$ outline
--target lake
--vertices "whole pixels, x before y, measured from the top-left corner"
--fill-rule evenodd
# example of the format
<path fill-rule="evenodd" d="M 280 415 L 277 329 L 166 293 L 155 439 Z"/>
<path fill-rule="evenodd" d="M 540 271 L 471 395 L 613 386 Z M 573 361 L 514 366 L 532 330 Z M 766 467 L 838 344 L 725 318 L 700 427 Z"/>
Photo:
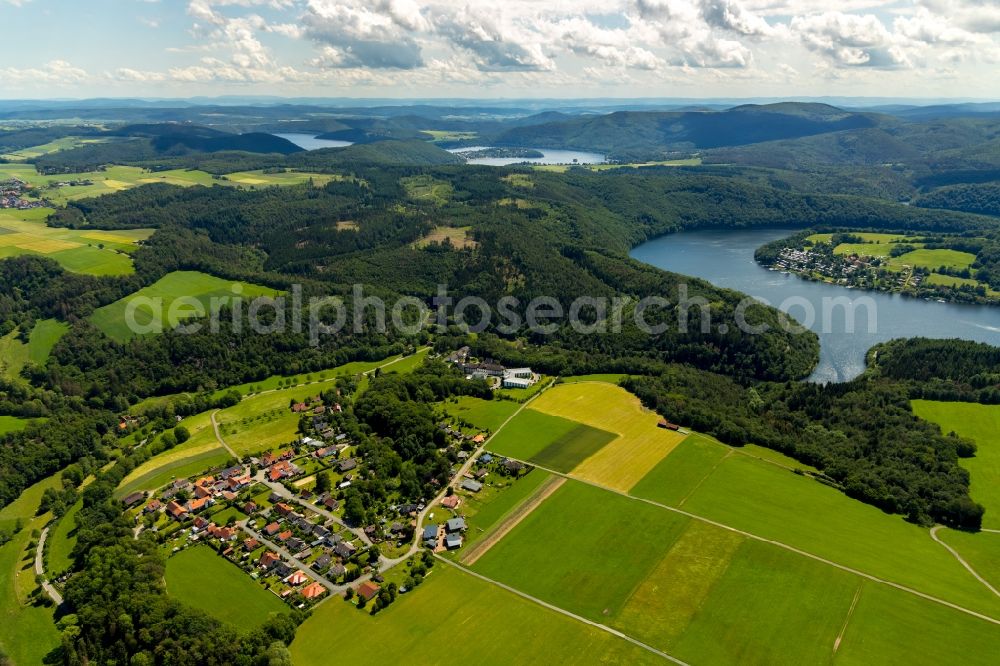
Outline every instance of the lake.
<path fill-rule="evenodd" d="M 903 337 L 959 338 L 999 345 L 1000 341 L 1000 307 L 933 302 L 880 292 L 853 290 L 840 286 L 804 280 L 796 276 L 762 268 L 753 258 L 755 250 L 765 243 L 790 235 L 794 230 L 756 229 L 752 230 L 718 230 L 681 232 L 651 240 L 633 249 L 631 257 L 662 269 L 701 278 L 718 286 L 737 290 L 767 302 L 787 312 L 819 335 L 821 346 L 819 363 L 809 380 L 819 382 L 841 382 L 854 378 L 864 370 L 866 352 L 876 343 Z M 856 307 L 853 332 L 848 331 L 845 308 L 832 308 L 833 316 L 823 318 L 824 304 L 845 296 Z M 812 322 L 805 321 L 807 307 L 817 314 Z M 873 316 L 869 318 L 867 305 L 871 305 Z"/>
<path fill-rule="evenodd" d="M 470 159 L 466 163 L 477 165 L 504 166 L 523 163 L 552 165 L 557 164 L 573 164 L 575 159 L 577 164 L 592 164 L 603 163 L 607 157 L 602 154 L 570 150 L 545 149 L 541 148 L 530 148 L 530 150 L 537 150 L 544 155 L 540 158 L 491 158 L 487 157 Z M 452 153 L 493 148 L 488 146 L 470 146 L 466 147 L 448 149 Z"/>
<path fill-rule="evenodd" d="M 283 138 L 293 143 L 306 150 L 315 150 L 325 148 L 333 148 L 346 147 L 354 144 L 352 142 L 336 140 L 319 139 L 316 135 L 305 133 L 282 133 L 274 135 Z"/>

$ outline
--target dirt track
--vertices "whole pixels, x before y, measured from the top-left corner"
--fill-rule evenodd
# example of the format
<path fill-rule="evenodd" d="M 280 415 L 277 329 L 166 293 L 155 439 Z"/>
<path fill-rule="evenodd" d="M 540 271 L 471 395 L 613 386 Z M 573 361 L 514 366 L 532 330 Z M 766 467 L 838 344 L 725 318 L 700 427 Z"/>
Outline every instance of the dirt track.
<path fill-rule="evenodd" d="M 532 512 L 546 499 L 565 483 L 566 479 L 560 476 L 552 476 L 544 482 L 523 502 L 509 514 L 488 534 L 481 540 L 473 544 L 466 552 L 461 561 L 465 566 L 471 566 Z"/>

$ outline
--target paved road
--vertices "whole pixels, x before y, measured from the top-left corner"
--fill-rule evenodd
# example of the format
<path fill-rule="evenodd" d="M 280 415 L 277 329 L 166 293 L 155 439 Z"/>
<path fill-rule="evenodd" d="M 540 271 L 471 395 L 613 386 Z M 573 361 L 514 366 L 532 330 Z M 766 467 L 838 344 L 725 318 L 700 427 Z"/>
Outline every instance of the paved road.
<path fill-rule="evenodd" d="M 985 579 L 952 547 L 940 539 L 937 535 L 942 526 L 938 525 L 931 528 L 930 533 L 931 538 L 950 552 L 958 561 L 966 569 L 981 583 L 995 595 L 1000 596 L 1000 592 L 995 588 Z"/>
<path fill-rule="evenodd" d="M 591 620 L 527 594 L 517 589 L 478 573 L 440 556 L 436 555 L 436 559 L 481 580 L 498 587 L 545 608 L 606 632 L 631 643 L 658 656 L 681 666 L 688 666 L 687 663 L 606 625 Z"/>
<path fill-rule="evenodd" d="M 216 439 L 235 459 L 240 459 L 240 457 L 228 444 L 222 437 L 220 431 L 216 418 L 216 416 L 220 410 L 214 410 L 210 417 Z"/>
<path fill-rule="evenodd" d="M 43 560 L 44 547 L 49 531 L 49 526 L 45 526 L 41 532 L 39 540 L 36 549 L 34 564 L 35 573 L 40 576 L 45 576 Z M 43 579 L 42 586 L 45 592 L 57 606 L 63 604 L 63 599 L 61 595 L 55 587 L 51 585 L 47 579 Z"/>
<path fill-rule="evenodd" d="M 254 478 L 254 480 L 268 486 L 272 491 L 288 501 L 298 504 L 315 512 L 334 522 L 348 530 L 356 537 L 360 539 L 366 546 L 371 546 L 372 542 L 363 531 L 347 525 L 341 518 L 321 507 L 311 502 L 309 502 L 299 497 L 290 491 L 282 484 L 269 481 L 266 477 L 266 470 L 260 470 Z"/>

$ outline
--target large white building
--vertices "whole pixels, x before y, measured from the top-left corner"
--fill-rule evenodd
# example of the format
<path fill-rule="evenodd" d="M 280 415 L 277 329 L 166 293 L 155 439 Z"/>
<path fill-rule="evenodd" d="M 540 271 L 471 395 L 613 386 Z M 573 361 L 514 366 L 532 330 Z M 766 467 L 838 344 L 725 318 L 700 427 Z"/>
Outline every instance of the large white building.
<path fill-rule="evenodd" d="M 515 368 L 505 370 L 503 374 L 502 388 L 528 388 L 537 381 L 537 377 L 530 368 Z"/>

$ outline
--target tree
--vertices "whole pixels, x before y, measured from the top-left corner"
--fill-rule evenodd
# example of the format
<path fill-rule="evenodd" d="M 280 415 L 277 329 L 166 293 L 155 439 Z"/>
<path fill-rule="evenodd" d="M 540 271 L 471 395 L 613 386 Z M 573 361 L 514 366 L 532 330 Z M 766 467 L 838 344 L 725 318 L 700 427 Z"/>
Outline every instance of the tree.
<path fill-rule="evenodd" d="M 186 427 L 178 425 L 174 429 L 174 434 L 177 444 L 182 444 L 190 439 L 190 432 Z"/>
<path fill-rule="evenodd" d="M 316 474 L 315 492 L 320 493 L 328 493 L 332 488 L 332 482 L 330 472 L 327 470 L 322 470 Z"/>

